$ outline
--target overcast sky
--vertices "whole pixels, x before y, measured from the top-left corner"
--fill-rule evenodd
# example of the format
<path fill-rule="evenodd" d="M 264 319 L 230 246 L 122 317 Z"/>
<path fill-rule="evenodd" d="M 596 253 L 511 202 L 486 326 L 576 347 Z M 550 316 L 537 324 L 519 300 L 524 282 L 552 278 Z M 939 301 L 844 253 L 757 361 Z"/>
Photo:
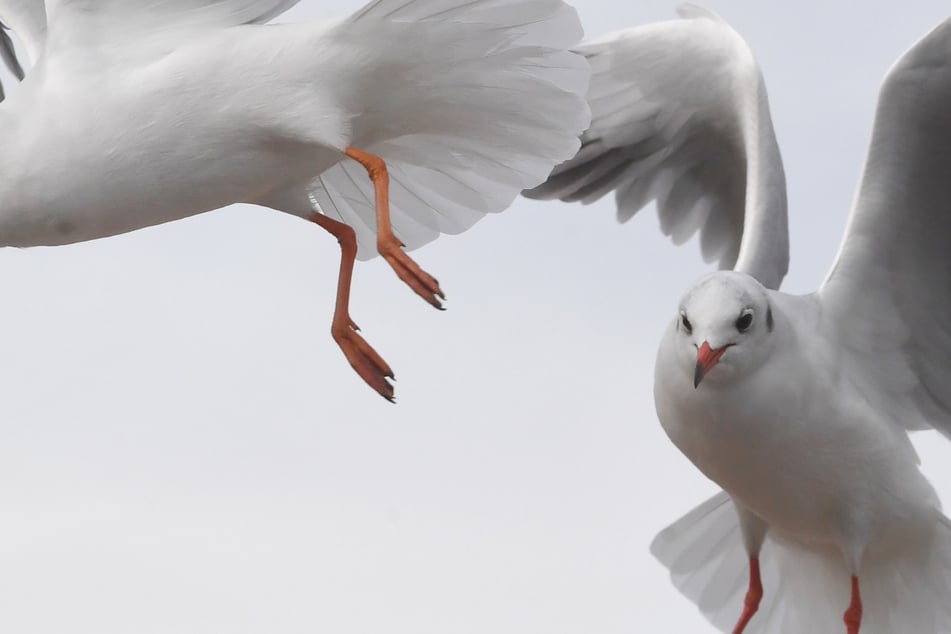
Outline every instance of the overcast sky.
<path fill-rule="evenodd" d="M 611 199 L 589 207 L 519 200 L 504 214 L 486 219 L 462 236 L 441 239 L 414 254 L 449 294 L 449 311 L 439 314 L 414 295 L 382 261 L 357 264 L 351 314 L 399 377 L 396 407 L 377 396 L 352 372 L 329 334 L 338 259 L 336 242 L 316 227 L 266 210 L 242 206 L 108 240 L 62 248 L 0 251 L 3 288 L 0 423 L 0 631 L 33 634 L 325 633 L 330 634 L 602 634 L 712 631 L 647 552 L 654 534 L 717 490 L 666 441 L 652 404 L 653 361 L 659 336 L 689 283 L 707 270 L 694 243 L 675 248 L 660 235 L 652 208 L 625 225 L 616 225 Z M 764 70 L 789 183 L 792 265 L 784 289 L 808 293 L 820 282 L 835 253 L 863 160 L 878 84 L 897 56 L 950 11 L 943 2 L 865 3 L 861 10 L 819 0 L 779 3 L 709 2 L 749 41 Z M 582 0 L 576 3 L 589 36 L 673 16 L 673 2 Z M 927 472 L 946 500 L 951 492 L 951 445 L 931 432 L 917 436 Z M 358 2 L 304 0 L 286 19 L 346 14 L 359 8 Z"/>

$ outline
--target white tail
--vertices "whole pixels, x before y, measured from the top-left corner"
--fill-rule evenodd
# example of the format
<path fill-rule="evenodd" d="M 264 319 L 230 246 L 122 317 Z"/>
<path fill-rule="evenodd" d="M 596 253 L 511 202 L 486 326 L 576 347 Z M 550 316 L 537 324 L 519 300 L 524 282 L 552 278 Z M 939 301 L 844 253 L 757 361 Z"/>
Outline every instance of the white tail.
<path fill-rule="evenodd" d="M 395 235 L 411 250 L 445 233 L 461 233 L 486 214 L 504 210 L 522 190 L 544 181 L 553 167 L 576 153 L 580 135 L 591 119 L 584 97 L 590 72 L 584 58 L 568 50 L 583 35 L 576 12 L 559 0 L 377 0 L 334 28 L 331 38 L 359 54 L 361 83 L 355 84 L 351 98 L 360 107 L 352 123 L 352 144 L 385 159 L 390 177 L 390 210 Z M 326 214 L 349 224 L 356 230 L 361 260 L 376 256 L 373 186 L 360 165 L 345 160 L 327 170 L 307 188 L 306 196 Z M 362 91 L 387 97 L 375 100 L 361 97 Z M 360 42 L 376 42 L 369 50 L 361 51 Z"/>
<path fill-rule="evenodd" d="M 700 608 L 705 617 L 721 632 L 731 632 L 741 612 L 748 579 L 748 561 L 742 542 L 737 515 L 728 494 L 722 491 L 658 534 L 651 546 L 651 553 L 669 569 L 674 585 Z M 864 610 L 861 634 L 946 634 L 951 632 L 951 522 L 938 512 L 931 537 L 909 545 L 909 549 L 901 554 L 878 558 L 870 551 L 863 563 L 860 581 Z M 759 611 L 745 630 L 745 634 L 807 634 L 845 631 L 842 617 L 850 598 L 850 575 L 840 555 L 835 552 L 817 552 L 768 538 L 760 555 L 764 595 Z"/>

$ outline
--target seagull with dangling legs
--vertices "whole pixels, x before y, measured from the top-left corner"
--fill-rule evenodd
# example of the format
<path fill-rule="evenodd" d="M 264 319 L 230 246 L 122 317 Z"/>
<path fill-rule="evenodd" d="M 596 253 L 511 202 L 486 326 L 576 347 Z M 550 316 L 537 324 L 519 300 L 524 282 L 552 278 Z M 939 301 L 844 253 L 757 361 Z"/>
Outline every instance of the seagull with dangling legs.
<path fill-rule="evenodd" d="M 798 297 L 777 290 L 788 268 L 788 241 L 784 174 L 761 73 L 746 43 L 719 17 L 698 7 L 684 7 L 680 19 L 633 28 L 580 47 L 594 70 L 588 96 L 594 118 L 577 156 L 556 168 L 546 183 L 525 195 L 590 203 L 613 191 L 622 222 L 655 199 L 663 230 L 680 243 L 699 230 L 703 254 L 726 270 L 704 276 L 685 293 L 663 336 L 655 365 L 654 399 L 659 420 L 672 442 L 708 477 L 725 489 L 656 536 L 651 551 L 669 568 L 675 584 L 720 631 L 734 634 L 845 631 L 849 634 L 944 634 L 951 623 L 951 523 L 942 513 L 936 493 L 921 472 L 908 431 L 931 428 L 951 437 L 951 101 L 951 20 L 940 25 L 905 53 L 888 73 L 881 89 L 867 162 L 842 245 L 829 275 L 816 292 Z"/>
<path fill-rule="evenodd" d="M 291 24 L 264 24 L 298 2 L 291 0 L 0 0 L 0 22 L 16 34 L 33 63 L 17 90 L 0 104 L 0 246 L 53 246 L 106 237 L 176 220 L 240 202 L 267 206 L 318 224 L 338 239 L 342 253 L 331 333 L 360 377 L 386 399 L 393 400 L 392 369 L 362 337 L 348 311 L 353 261 L 381 254 L 410 289 L 439 309 L 445 296 L 438 282 L 405 253 L 447 233 L 461 233 L 487 214 L 504 210 L 523 188 L 541 183 L 553 166 L 573 155 L 590 117 L 584 97 L 590 70 L 581 56 L 569 50 L 583 33 L 576 12 L 559 0 L 374 0 L 345 20 Z M 14 73 L 23 75 L 6 33 L 0 31 L 0 56 Z"/>

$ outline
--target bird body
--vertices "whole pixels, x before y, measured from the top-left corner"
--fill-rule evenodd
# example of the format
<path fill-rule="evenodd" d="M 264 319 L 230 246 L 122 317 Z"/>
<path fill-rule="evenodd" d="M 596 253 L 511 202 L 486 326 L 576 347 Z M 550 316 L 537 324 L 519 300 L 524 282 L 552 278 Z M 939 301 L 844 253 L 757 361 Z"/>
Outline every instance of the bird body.
<path fill-rule="evenodd" d="M 58 245 L 100 238 L 176 220 L 243 201 L 269 207 L 320 224 L 339 240 L 342 256 L 332 333 L 357 373 L 385 398 L 393 400 L 392 370 L 360 336 L 348 310 L 353 260 L 382 254 L 400 278 L 434 307 L 442 308 L 440 285 L 404 253 L 444 234 L 462 232 L 488 213 L 501 212 L 522 189 L 542 181 L 553 165 L 571 156 L 590 117 L 583 96 L 589 73 L 581 56 L 567 50 L 582 34 L 576 13 L 559 0 L 375 0 L 344 20 L 290 24 L 264 24 L 298 0 L 57 0 L 0 0 L 0 18 L 20 35 L 35 62 L 17 92 L 0 105 L 0 127 L 6 131 L 0 150 L 0 246 Z M 9 41 L 0 39 L 0 52 L 10 65 Z"/>
<path fill-rule="evenodd" d="M 231 87 L 215 85 L 229 39 L 241 36 L 228 30 L 210 33 L 210 37 L 160 59 L 107 66 L 108 71 L 96 71 L 98 60 L 82 60 L 91 72 L 78 74 L 68 60 L 41 63 L 13 96 L 3 104 L 1 118 L 15 122 L 1 150 L 4 177 L 0 183 L 0 241 L 9 246 L 55 245 L 99 238 L 178 219 L 247 199 L 288 178 L 302 178 L 322 154 L 325 167 L 336 159 L 333 147 L 297 143 L 297 157 L 287 152 L 291 137 L 281 142 L 281 120 L 268 120 L 271 110 L 254 107 L 254 90 L 227 101 L 209 100 L 203 94 L 209 89 L 220 92 Z M 298 79 L 283 79 L 310 108 L 314 129 L 333 111 L 323 95 Z M 254 34 L 262 27 L 231 27 Z M 97 174 L 96 187 L 89 187 L 89 174 Z M 341 116 L 328 132 L 341 127 Z"/>
<path fill-rule="evenodd" d="M 353 55 L 327 55 L 326 25 L 296 24 L 288 25 L 243 25 L 209 31 L 201 38 L 184 42 L 172 52 L 124 57 L 120 49 L 101 52 L 112 60 L 85 57 L 78 62 L 58 56 L 42 58 L 15 94 L 0 106 L 0 119 L 11 123 L 0 157 L 4 178 L 0 180 L 0 242 L 7 246 L 55 245 L 104 237 L 175 220 L 235 203 L 254 201 L 272 191 L 307 180 L 341 160 L 343 150 L 351 136 L 346 77 L 362 70 Z M 244 81 L 237 85 L 233 78 L 240 69 Z M 91 173 L 97 175 L 96 187 L 88 186 Z"/>
<path fill-rule="evenodd" d="M 773 535 L 786 541 L 835 549 L 840 560 L 843 548 L 891 550 L 906 538 L 909 524 L 934 522 L 937 496 L 918 468 L 917 457 L 906 432 L 856 393 L 846 368 L 838 363 L 835 342 L 824 333 L 820 307 L 814 295 L 794 296 L 766 289 L 744 273 L 713 273 L 698 284 L 688 301 L 722 303 L 723 281 L 740 284 L 759 294 L 773 317 L 773 330 L 753 352 L 754 358 L 737 360 L 729 351 L 695 390 L 693 383 L 694 356 L 678 342 L 678 319 L 669 326 L 661 342 L 655 367 L 655 402 L 660 422 L 673 443 L 706 475 L 730 493 L 733 499 L 768 524 Z M 709 340 L 713 348 L 722 347 L 714 334 Z M 705 339 L 705 333 L 697 331 L 696 339 Z"/>

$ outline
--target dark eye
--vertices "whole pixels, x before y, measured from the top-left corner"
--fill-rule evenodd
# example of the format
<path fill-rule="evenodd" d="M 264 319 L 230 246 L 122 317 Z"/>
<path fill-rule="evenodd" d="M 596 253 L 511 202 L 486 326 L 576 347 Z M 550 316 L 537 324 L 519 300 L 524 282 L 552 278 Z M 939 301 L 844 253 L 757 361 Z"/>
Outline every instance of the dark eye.
<path fill-rule="evenodd" d="M 681 312 L 681 323 L 683 328 L 689 335 L 692 331 L 692 326 L 685 313 Z"/>
<path fill-rule="evenodd" d="M 748 330 L 751 326 L 753 321 L 753 313 L 751 309 L 746 309 L 737 320 L 735 324 L 736 327 L 739 332 L 744 332 Z"/>

